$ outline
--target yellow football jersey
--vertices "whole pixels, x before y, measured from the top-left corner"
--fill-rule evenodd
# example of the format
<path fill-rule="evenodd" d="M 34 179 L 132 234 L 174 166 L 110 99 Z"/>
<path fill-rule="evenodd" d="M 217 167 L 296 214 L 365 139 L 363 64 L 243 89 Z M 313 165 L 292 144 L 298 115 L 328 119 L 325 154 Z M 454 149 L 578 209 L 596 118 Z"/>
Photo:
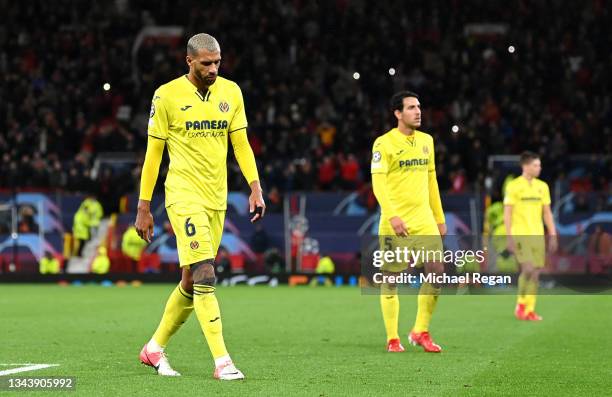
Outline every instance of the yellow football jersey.
<path fill-rule="evenodd" d="M 388 196 L 398 214 L 381 214 L 381 219 L 386 219 L 390 216 L 399 216 L 407 222 L 410 227 L 421 227 L 425 225 L 436 224 L 430 203 L 429 180 L 429 173 L 435 173 L 435 166 L 433 137 L 426 133 L 417 131 L 411 136 L 405 135 L 395 128 L 376 139 L 373 146 L 371 169 L 371 174 L 382 173 L 387 174 L 387 182 Z"/>
<path fill-rule="evenodd" d="M 167 145 L 170 159 L 169 171 L 165 182 L 166 198 L 166 207 L 180 201 L 201 203 L 207 208 L 215 210 L 225 210 L 227 205 L 227 158 L 229 134 L 247 127 L 247 122 L 241 90 L 237 84 L 219 76 L 206 93 L 201 94 L 185 75 L 161 86 L 156 90 L 153 98 L 148 129 L 149 136 L 165 140 Z"/>
<path fill-rule="evenodd" d="M 512 213 L 511 233 L 516 236 L 525 235 L 544 235 L 543 214 L 543 206 L 552 204 L 548 185 L 543 181 L 536 178 L 532 179 L 531 184 L 524 176 L 519 176 L 507 184 L 505 193 L 504 204 L 513 206 Z"/>

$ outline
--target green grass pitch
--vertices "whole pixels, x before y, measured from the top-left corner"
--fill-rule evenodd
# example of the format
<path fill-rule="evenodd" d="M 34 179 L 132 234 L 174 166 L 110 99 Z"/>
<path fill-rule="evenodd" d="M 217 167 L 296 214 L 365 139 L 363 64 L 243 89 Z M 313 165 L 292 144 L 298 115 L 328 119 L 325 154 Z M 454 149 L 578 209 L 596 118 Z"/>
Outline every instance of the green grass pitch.
<path fill-rule="evenodd" d="M 540 323 L 517 322 L 512 315 L 514 296 L 442 296 L 431 325 L 432 337 L 445 348 L 442 354 L 426 354 L 419 348 L 408 346 L 406 334 L 415 318 L 416 296 L 401 296 L 400 330 L 407 353 L 389 354 L 384 351 L 385 338 L 377 296 L 363 296 L 358 288 L 220 287 L 217 293 L 221 306 L 226 344 L 236 364 L 248 378 L 241 382 L 220 382 L 212 379 L 212 361 L 194 314 L 172 340 L 167 350 L 172 365 L 184 375 L 179 378 L 162 378 L 138 362 L 139 351 L 155 329 L 172 285 L 146 285 L 141 287 L 105 288 L 99 286 L 63 287 L 52 285 L 0 285 L 0 363 L 56 363 L 59 367 L 18 374 L 22 376 L 77 376 L 76 393 L 67 395 L 147 396 L 228 395 L 304 395 L 311 396 L 366 395 L 371 396 L 482 395 L 610 395 L 612 384 L 612 296 L 541 296 L 537 307 L 546 320 Z M 21 393 L 47 395 L 61 392 Z"/>

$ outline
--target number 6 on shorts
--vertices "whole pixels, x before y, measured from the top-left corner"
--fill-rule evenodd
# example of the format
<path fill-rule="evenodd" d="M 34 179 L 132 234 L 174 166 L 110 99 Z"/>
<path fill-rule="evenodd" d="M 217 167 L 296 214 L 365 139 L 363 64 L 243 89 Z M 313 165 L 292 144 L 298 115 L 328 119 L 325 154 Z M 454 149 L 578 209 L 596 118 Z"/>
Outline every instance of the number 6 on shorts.
<path fill-rule="evenodd" d="M 195 225 L 191 223 L 190 222 L 191 217 L 188 217 L 185 222 L 185 227 L 186 235 L 190 237 L 195 235 L 196 232 Z"/>

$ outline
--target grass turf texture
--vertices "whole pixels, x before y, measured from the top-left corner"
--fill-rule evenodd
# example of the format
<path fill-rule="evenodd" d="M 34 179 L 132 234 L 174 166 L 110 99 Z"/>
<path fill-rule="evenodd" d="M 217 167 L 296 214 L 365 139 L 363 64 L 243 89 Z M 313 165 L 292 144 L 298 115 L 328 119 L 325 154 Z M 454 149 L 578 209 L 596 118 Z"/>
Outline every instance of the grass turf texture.
<path fill-rule="evenodd" d="M 517 322 L 512 315 L 514 296 L 441 296 L 431 327 L 433 338 L 445 348 L 442 354 L 427 354 L 408 344 L 406 334 L 413 322 L 416 306 L 416 296 L 401 296 L 400 330 L 407 353 L 386 354 L 384 333 L 377 296 L 361 296 L 359 288 L 220 287 L 217 292 L 222 310 L 225 340 L 234 360 L 247 377 L 246 381 L 220 382 L 212 379 L 212 361 L 194 314 L 172 340 L 167 351 L 174 367 L 184 375 L 179 378 L 158 377 L 152 368 L 139 365 L 138 353 L 155 328 L 172 285 L 115 288 L 94 286 L 72 287 L 20 285 L 0 285 L 0 363 L 58 363 L 60 367 L 22 373 L 14 376 L 76 376 L 76 395 L 146 395 L 185 396 L 195 393 L 209 395 L 306 395 L 315 396 L 360 395 L 607 395 L 612 385 L 612 296 L 542 296 L 537 307 L 546 320 L 540 323 Z M 36 392 L 45 396 L 55 392 Z"/>

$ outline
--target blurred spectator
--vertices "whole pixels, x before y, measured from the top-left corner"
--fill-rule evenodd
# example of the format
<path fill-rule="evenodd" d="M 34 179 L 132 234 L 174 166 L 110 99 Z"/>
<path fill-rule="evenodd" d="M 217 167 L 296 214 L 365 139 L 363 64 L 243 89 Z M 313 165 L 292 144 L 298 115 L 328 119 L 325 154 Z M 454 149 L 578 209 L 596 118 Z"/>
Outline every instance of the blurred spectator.
<path fill-rule="evenodd" d="M 35 212 L 34 208 L 28 205 L 20 206 L 19 213 L 19 219 L 17 229 L 18 227 L 18 233 L 38 233 L 39 229 L 38 225 L 34 219 Z"/>
<path fill-rule="evenodd" d="M 91 237 L 93 233 L 97 233 L 97 228 L 103 215 L 102 207 L 93 194 L 88 194 L 80 205 L 74 215 L 73 222 L 73 236 L 75 240 L 75 244 L 74 249 L 75 255 L 80 257 L 85 244 Z"/>
<path fill-rule="evenodd" d="M 87 215 L 88 219 L 88 224 L 91 230 L 92 234 L 96 234 L 96 232 L 104 213 L 101 205 L 94 194 L 88 194 L 84 200 L 81 204 L 79 209 L 83 209 Z"/>
<path fill-rule="evenodd" d="M 320 258 L 316 268 L 316 273 L 319 274 L 331 274 L 335 272 L 335 265 L 333 261 L 330 256 L 326 255 L 322 255 L 322 257 Z"/>
<path fill-rule="evenodd" d="M 265 230 L 260 223 L 255 223 L 255 230 L 251 237 L 250 246 L 255 253 L 262 254 L 268 249 L 269 245 L 269 239 L 267 234 Z"/>
<path fill-rule="evenodd" d="M 450 176 L 451 182 L 451 193 L 461 193 L 465 192 L 467 180 L 466 182 L 465 172 L 463 169 L 459 169 L 459 170 L 451 172 Z"/>
<path fill-rule="evenodd" d="M 334 126 L 327 122 L 323 122 L 317 127 L 317 131 L 321 144 L 324 149 L 330 149 L 333 147 L 336 134 L 337 130 Z"/>
<path fill-rule="evenodd" d="M 304 191 L 313 190 L 315 186 L 315 173 L 312 167 L 312 164 L 310 160 L 300 160 L 295 175 L 295 179 L 294 190 L 299 190 Z"/>
<path fill-rule="evenodd" d="M 230 275 L 232 271 L 231 266 L 231 257 L 229 251 L 224 246 L 220 246 L 218 250 L 216 259 L 215 260 L 215 273 L 219 276 L 226 276 Z"/>
<path fill-rule="evenodd" d="M 353 154 L 349 154 L 345 159 L 343 155 L 340 158 L 340 176 L 342 184 L 343 189 L 348 190 L 354 190 L 357 188 L 360 177 L 360 167 L 358 162 L 356 158 Z"/>
<path fill-rule="evenodd" d="M 266 212 L 273 213 L 277 213 L 282 211 L 283 205 L 283 200 L 280 193 L 278 188 L 274 185 L 270 190 L 266 197 Z"/>
<path fill-rule="evenodd" d="M 326 156 L 323 160 L 323 162 L 319 168 L 318 179 L 319 187 L 322 189 L 327 190 L 331 189 L 334 183 L 336 176 L 336 167 L 333 160 L 331 156 Z"/>
<path fill-rule="evenodd" d="M 280 252 L 277 248 L 273 247 L 267 250 L 264 254 L 264 262 L 265 268 L 267 273 L 272 274 L 276 274 L 285 272 L 285 263 L 283 258 Z"/>
<path fill-rule="evenodd" d="M 580 193 L 575 194 L 573 198 L 573 208 L 575 213 L 585 213 L 591 211 L 591 210 L 587 196 L 585 193 L 580 192 Z"/>
<path fill-rule="evenodd" d="M 319 285 L 332 286 L 333 282 L 328 275 L 335 273 L 335 265 L 333 261 L 330 256 L 326 255 L 322 255 L 318 261 L 317 266 L 315 270 L 316 274 L 311 280 L 310 285 L 313 286 Z"/>
<path fill-rule="evenodd" d="M 92 273 L 101 274 L 105 274 L 109 272 L 110 266 L 110 260 L 107 254 L 107 249 L 103 246 L 98 247 L 98 252 L 92 263 L 91 268 Z"/>
<path fill-rule="evenodd" d="M 50 251 L 46 251 L 44 255 L 40 260 L 39 266 L 39 270 L 41 274 L 56 274 L 60 273 L 60 261 L 55 257 L 53 255 Z"/>
<path fill-rule="evenodd" d="M 90 232 L 88 216 L 85 210 L 80 208 L 74 213 L 73 224 L 73 228 L 72 230 L 75 244 L 74 245 L 74 255 L 80 257 L 82 254 L 83 248 L 85 244 L 90 238 Z"/>
<path fill-rule="evenodd" d="M 147 245 L 147 242 L 140 237 L 137 232 L 135 226 L 129 226 L 124 233 L 122 237 L 121 248 L 122 253 L 126 256 L 132 260 L 133 270 L 136 270 L 136 265 L 140 258 L 143 251 Z"/>

